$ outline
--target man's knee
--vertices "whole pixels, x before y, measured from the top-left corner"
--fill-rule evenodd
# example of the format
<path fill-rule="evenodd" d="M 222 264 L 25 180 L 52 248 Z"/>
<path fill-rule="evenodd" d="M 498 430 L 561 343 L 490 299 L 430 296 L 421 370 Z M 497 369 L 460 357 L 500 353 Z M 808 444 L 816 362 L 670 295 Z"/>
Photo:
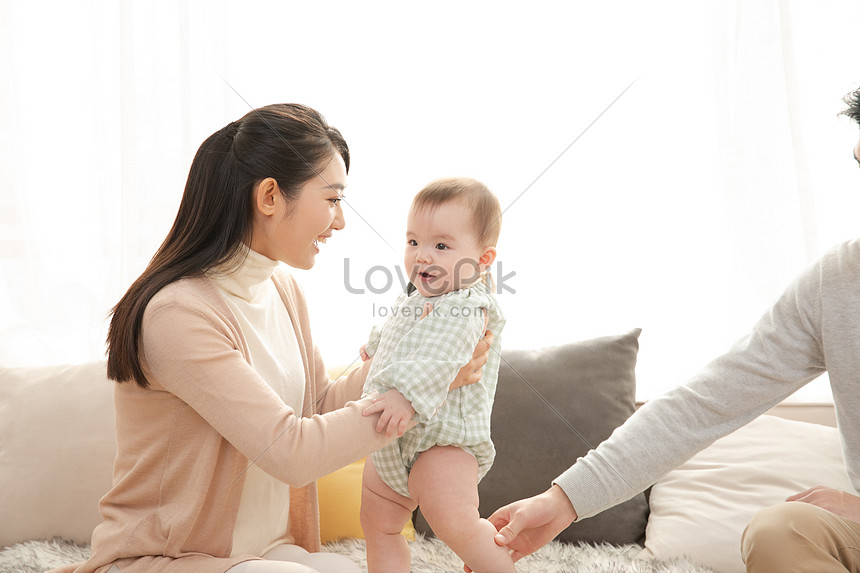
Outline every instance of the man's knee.
<path fill-rule="evenodd" d="M 742 553 L 744 561 L 749 566 L 757 561 L 765 561 L 772 564 L 788 559 L 792 559 L 790 549 L 797 548 L 799 541 L 809 538 L 817 528 L 820 509 L 807 503 L 795 502 L 787 502 L 765 508 L 756 513 L 744 532 L 742 540 Z"/>

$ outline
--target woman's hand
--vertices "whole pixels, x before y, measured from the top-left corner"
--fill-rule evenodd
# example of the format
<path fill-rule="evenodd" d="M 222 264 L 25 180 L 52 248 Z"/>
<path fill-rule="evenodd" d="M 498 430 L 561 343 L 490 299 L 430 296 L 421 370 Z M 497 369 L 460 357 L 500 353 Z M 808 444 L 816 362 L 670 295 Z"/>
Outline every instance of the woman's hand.
<path fill-rule="evenodd" d="M 377 432 L 385 432 L 387 436 L 402 436 L 409 427 L 415 411 L 410 402 L 397 390 L 391 389 L 374 399 L 372 404 L 363 411 L 365 417 L 381 411 L 381 415 L 376 427 Z"/>
<path fill-rule="evenodd" d="M 786 499 L 786 501 L 796 501 L 808 503 L 815 505 L 831 512 L 845 519 L 860 523 L 860 497 L 838 490 L 821 486 L 816 486 L 812 488 L 791 496 Z"/>
<path fill-rule="evenodd" d="M 478 382 L 481 378 L 483 373 L 482 369 L 489 357 L 490 349 L 494 340 L 494 336 L 492 332 L 487 330 L 483 338 L 479 340 L 471 359 L 458 373 L 449 388 L 450 391 L 460 387 Z"/>

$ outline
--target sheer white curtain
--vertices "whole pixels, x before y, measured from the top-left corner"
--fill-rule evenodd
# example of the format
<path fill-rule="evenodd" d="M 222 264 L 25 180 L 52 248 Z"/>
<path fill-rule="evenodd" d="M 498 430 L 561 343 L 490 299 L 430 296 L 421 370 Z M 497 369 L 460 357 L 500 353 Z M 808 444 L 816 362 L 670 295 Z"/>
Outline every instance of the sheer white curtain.
<path fill-rule="evenodd" d="M 0 4 L 0 65 L 2 69 L 0 120 L 2 154 L 0 209 L 0 364 L 31 365 L 82 361 L 102 357 L 107 313 L 153 253 L 170 225 L 197 140 L 215 128 L 232 110 L 225 103 L 225 93 L 201 92 L 197 68 L 188 64 L 195 52 L 186 45 L 191 29 L 187 5 L 180 9 L 172 4 L 96 2 L 90 4 L 7 2 Z M 196 18 L 206 21 L 206 12 L 198 8 Z"/>
<path fill-rule="evenodd" d="M 738 338 L 796 274 L 831 244 L 857 235 L 857 180 L 848 154 L 858 132 L 839 112 L 840 98 L 860 81 L 852 56 L 860 9 L 855 2 L 653 2 L 625 1 L 609 3 L 534 3 L 527 8 L 514 4 L 441 2 L 430 8 L 387 3 L 180 2 L 0 3 L 0 366 L 81 362 L 102 357 L 107 314 L 156 249 L 172 222 L 193 153 L 207 135 L 257 105 L 292 100 L 315 106 L 345 133 L 353 154 L 345 230 L 326 245 L 313 271 L 296 273 L 308 292 L 316 337 L 329 364 L 349 363 L 396 288 L 404 215 L 412 195 L 431 178 L 456 174 L 481 178 L 499 195 L 505 210 L 497 278 L 505 275 L 506 347 L 534 347 L 643 327 L 638 374 L 641 399 L 674 386 Z M 587 126 L 635 79 L 633 86 L 578 139 Z"/>

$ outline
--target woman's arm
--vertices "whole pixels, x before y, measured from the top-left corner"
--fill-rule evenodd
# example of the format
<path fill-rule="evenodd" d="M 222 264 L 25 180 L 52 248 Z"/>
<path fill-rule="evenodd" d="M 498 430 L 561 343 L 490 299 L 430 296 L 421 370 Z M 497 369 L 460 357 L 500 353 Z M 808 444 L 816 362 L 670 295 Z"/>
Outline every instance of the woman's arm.
<path fill-rule="evenodd" d="M 317 395 L 320 402 L 318 411 L 324 413 L 334 411 L 345 406 L 348 402 L 357 400 L 361 397 L 368 372 L 372 361 L 365 361 L 357 368 L 348 369 L 346 373 L 334 380 L 330 379 L 319 351 L 316 347 L 314 353 L 315 366 L 314 371 L 316 375 Z"/>
<path fill-rule="evenodd" d="M 390 439 L 375 431 L 376 417 L 364 417 L 361 411 L 371 404 L 370 398 L 354 402 L 346 401 L 343 408 L 305 418 L 297 416 L 253 369 L 236 346 L 231 326 L 203 306 L 168 303 L 147 310 L 143 330 L 143 352 L 154 390 L 163 389 L 173 394 L 188 405 L 247 458 L 275 477 L 291 485 L 303 485 L 363 457 L 385 445 Z"/>

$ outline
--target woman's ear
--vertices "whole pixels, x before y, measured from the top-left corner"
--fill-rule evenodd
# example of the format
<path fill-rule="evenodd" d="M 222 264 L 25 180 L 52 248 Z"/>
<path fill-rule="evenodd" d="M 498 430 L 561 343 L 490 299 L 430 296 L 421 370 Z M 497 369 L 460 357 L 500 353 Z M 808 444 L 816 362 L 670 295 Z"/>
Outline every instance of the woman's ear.
<path fill-rule="evenodd" d="M 269 177 L 264 179 L 257 183 L 253 191 L 255 208 L 261 215 L 270 216 L 275 214 L 281 194 L 278 184 L 273 178 Z"/>
<path fill-rule="evenodd" d="M 489 247 L 485 247 L 479 259 L 479 268 L 480 272 L 485 272 L 492 265 L 496 258 L 497 254 L 495 247 L 491 247 L 487 246 Z"/>

